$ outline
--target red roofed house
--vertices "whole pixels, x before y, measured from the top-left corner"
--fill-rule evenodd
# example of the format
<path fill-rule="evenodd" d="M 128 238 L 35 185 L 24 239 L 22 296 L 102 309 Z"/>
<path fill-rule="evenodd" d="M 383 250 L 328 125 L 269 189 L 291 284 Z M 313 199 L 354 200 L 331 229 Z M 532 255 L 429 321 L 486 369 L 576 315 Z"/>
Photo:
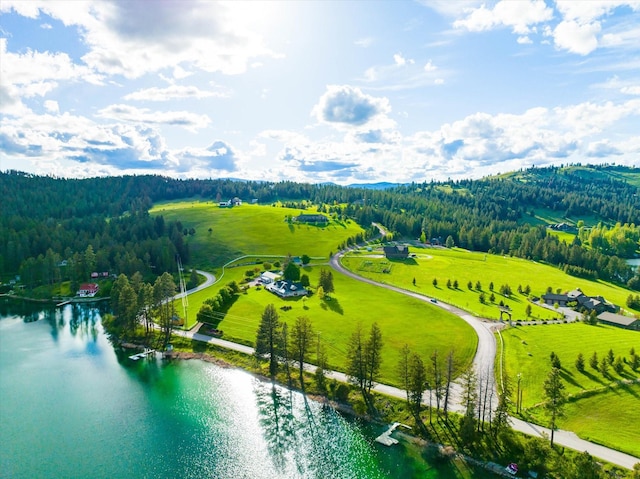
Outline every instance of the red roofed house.
<path fill-rule="evenodd" d="M 78 296 L 83 297 L 94 297 L 98 291 L 99 287 L 99 285 L 95 283 L 82 283 L 77 293 Z"/>

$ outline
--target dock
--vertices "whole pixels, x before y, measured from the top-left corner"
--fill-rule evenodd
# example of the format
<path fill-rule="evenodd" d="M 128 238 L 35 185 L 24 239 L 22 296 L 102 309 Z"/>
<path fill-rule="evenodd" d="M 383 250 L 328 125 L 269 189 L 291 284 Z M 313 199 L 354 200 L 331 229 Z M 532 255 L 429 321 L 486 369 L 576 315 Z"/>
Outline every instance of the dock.
<path fill-rule="evenodd" d="M 70 300 L 66 300 L 66 301 L 61 302 L 57 304 L 56 303 L 56 307 L 60 307 L 64 306 L 68 304 L 71 304 L 71 302 Z"/>
<path fill-rule="evenodd" d="M 133 355 L 129 356 L 129 359 L 136 361 L 149 355 L 155 353 L 155 350 L 151 349 L 145 349 L 144 351 Z"/>
<path fill-rule="evenodd" d="M 376 438 L 375 441 L 380 443 L 386 446 L 391 446 L 398 443 L 399 441 L 391 436 L 392 432 L 398 427 L 401 426 L 411 430 L 411 427 L 407 425 L 398 422 L 394 422 L 387 430 Z"/>

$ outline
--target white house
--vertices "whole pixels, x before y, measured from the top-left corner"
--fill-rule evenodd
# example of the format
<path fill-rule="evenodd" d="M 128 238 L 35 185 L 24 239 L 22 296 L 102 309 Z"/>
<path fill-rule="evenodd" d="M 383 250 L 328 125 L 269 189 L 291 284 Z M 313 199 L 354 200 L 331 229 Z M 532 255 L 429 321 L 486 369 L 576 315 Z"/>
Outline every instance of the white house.
<path fill-rule="evenodd" d="M 261 273 L 260 279 L 263 284 L 269 284 L 273 283 L 281 278 L 282 275 L 278 273 L 268 271 Z"/>

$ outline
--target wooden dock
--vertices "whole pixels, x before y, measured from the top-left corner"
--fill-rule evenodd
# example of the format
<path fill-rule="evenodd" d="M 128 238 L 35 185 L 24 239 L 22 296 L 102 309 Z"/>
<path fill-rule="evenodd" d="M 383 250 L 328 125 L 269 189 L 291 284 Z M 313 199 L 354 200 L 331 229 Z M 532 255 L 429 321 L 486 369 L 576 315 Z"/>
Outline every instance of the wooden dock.
<path fill-rule="evenodd" d="M 136 361 L 156 352 L 152 349 L 145 349 L 144 351 L 130 356 L 129 355 L 129 359 Z"/>
<path fill-rule="evenodd" d="M 411 427 L 404 424 L 398 422 L 394 422 L 387 430 L 376 438 L 375 441 L 380 443 L 386 446 L 391 446 L 398 443 L 399 441 L 391 436 L 392 433 L 399 425 L 408 429 L 411 429 Z"/>
<path fill-rule="evenodd" d="M 71 304 L 71 302 L 70 300 L 66 300 L 66 301 L 61 302 L 57 304 L 56 303 L 56 307 L 60 307 L 64 306 L 68 304 Z"/>

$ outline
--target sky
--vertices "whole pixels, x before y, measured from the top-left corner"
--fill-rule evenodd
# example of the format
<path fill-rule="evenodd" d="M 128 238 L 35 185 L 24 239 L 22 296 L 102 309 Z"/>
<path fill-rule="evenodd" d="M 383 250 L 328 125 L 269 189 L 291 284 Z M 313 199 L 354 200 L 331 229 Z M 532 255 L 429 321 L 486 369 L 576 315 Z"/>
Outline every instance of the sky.
<path fill-rule="evenodd" d="M 157 174 L 180 178 L 219 178 L 347 184 L 386 182 L 400 183 L 473 178 L 536 166 L 612 163 L 640 167 L 640 0 L 509 0 L 477 2 L 473 0 L 224 2 L 189 0 L 66 1 L 0 0 L 0 169 L 73 178 L 132 174 Z"/>

